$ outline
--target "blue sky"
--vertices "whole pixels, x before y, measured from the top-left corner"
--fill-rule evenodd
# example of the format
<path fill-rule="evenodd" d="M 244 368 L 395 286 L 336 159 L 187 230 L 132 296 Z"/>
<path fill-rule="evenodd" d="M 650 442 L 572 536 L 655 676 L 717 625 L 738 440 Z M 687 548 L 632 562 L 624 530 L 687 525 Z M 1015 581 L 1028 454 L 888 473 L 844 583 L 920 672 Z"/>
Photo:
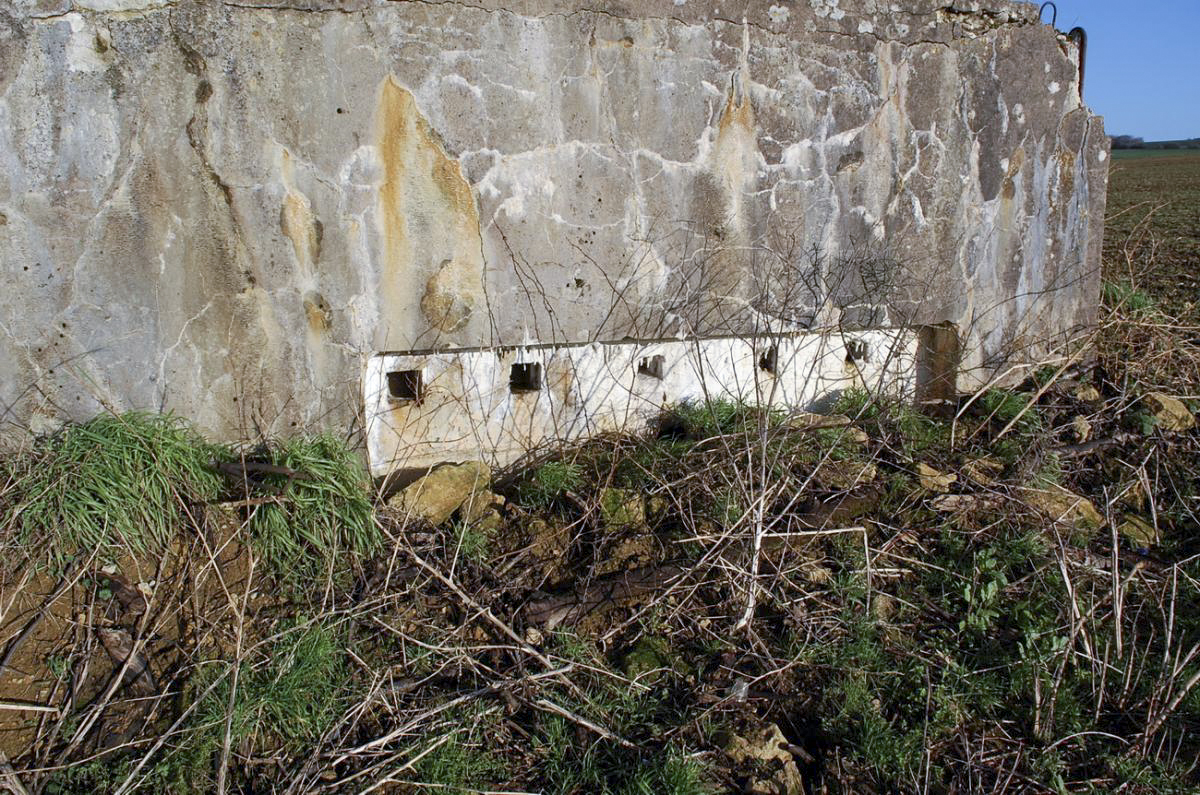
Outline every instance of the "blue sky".
<path fill-rule="evenodd" d="M 1111 135 L 1126 134 L 1156 140 L 1200 137 L 1200 0 L 1062 0 L 1057 3 L 1057 27 L 1064 31 L 1080 25 L 1087 32 L 1088 42 L 1084 94 L 1086 104 L 1105 118 L 1106 131 Z M 1049 22 L 1051 9 L 1045 9 L 1044 19 Z"/>

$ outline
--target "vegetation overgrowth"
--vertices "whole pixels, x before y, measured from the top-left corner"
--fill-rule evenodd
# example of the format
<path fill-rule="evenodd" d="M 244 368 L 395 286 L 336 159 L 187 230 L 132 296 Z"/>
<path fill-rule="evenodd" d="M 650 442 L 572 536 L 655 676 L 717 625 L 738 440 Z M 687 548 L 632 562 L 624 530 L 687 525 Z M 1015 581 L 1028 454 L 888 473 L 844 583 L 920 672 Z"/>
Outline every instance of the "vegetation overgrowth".
<path fill-rule="evenodd" d="M 231 449 L 206 443 L 176 418 L 134 414 L 73 426 L 5 459 L 0 536 L 0 785 L 36 792 L 506 792 L 671 794 L 733 792 L 1194 792 L 1200 785 L 1200 433 L 1181 417 L 1200 408 L 1200 337 L 1194 301 L 1169 273 L 1193 262 L 1175 215 L 1140 203 L 1136 176 L 1115 172 L 1110 205 L 1126 235 L 1110 242 L 1100 324 L 1090 358 L 1031 369 L 1022 383 L 982 391 L 934 412 L 852 388 L 823 417 L 722 402 L 672 407 L 649 434 L 608 436 L 560 449 L 497 479 L 483 501 L 471 495 L 450 520 L 431 526 L 372 488 L 350 446 L 327 435 Z"/>

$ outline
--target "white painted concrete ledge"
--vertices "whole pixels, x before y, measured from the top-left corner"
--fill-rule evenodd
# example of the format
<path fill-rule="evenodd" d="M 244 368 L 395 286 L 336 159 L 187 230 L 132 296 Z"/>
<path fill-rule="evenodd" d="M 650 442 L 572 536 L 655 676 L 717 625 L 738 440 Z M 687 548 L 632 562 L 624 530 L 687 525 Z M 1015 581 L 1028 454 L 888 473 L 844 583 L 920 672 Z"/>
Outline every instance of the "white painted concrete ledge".
<path fill-rule="evenodd" d="M 913 396 L 918 343 L 915 329 L 734 337 L 644 342 L 598 342 L 589 344 L 497 349 L 475 349 L 374 355 L 367 360 L 363 383 L 369 460 L 372 474 L 379 477 L 395 470 L 425 468 L 442 462 L 478 459 L 502 467 L 546 445 L 613 431 L 645 429 L 664 407 L 681 402 L 725 399 L 784 408 L 806 409 L 855 385 L 901 397 Z"/>

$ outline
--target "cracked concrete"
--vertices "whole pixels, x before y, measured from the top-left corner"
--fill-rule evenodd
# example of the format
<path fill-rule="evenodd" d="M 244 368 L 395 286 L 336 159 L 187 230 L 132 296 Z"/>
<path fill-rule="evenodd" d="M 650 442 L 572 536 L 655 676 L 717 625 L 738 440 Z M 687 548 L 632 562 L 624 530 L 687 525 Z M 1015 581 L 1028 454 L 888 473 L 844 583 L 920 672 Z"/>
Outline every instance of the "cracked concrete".
<path fill-rule="evenodd" d="M 347 427 L 360 418 L 373 356 L 385 352 L 782 333 L 953 322 L 963 335 L 964 386 L 1021 359 L 1034 359 L 1094 320 L 1108 140 L 1081 100 L 1076 45 L 1037 21 L 1037 6 L 1000 0 L 913 0 L 899 10 L 880 0 L 685 0 L 477 0 L 202 2 L 198 0 L 0 0 L 0 264 L 10 286 L 0 298 L 0 410 L 7 428 L 44 428 L 108 408 L 174 409 L 224 439 L 321 425 Z"/>

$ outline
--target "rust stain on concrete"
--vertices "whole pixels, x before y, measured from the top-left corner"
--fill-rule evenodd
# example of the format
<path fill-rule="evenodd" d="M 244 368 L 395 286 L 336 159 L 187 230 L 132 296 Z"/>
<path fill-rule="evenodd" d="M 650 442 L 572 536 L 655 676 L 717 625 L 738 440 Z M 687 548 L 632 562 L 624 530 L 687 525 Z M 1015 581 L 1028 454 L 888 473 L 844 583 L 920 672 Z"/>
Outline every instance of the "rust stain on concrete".
<path fill-rule="evenodd" d="M 741 77 L 735 76 L 725 105 L 718 123 L 709 166 L 709 174 L 719 193 L 721 207 L 698 208 L 699 215 L 720 218 L 713 230 L 713 236 L 722 250 L 717 253 L 706 276 L 705 290 L 712 296 L 734 298 L 742 292 L 744 285 L 744 270 L 747 264 L 738 253 L 751 237 L 752 217 L 752 195 L 757 179 L 759 153 L 755 112 L 750 99 L 742 88 Z"/>
<path fill-rule="evenodd" d="M 1060 197 L 1068 197 L 1073 195 L 1075 187 L 1074 180 L 1075 174 L 1076 156 L 1074 152 L 1065 149 L 1060 151 L 1059 156 L 1059 166 L 1060 186 L 1059 193 Z"/>
<path fill-rule="evenodd" d="M 750 100 L 736 91 L 731 92 L 718 123 L 717 135 L 714 144 L 714 165 L 717 178 L 725 189 L 732 210 L 740 205 L 741 194 L 745 191 L 756 172 L 757 146 L 755 114 Z"/>
<path fill-rule="evenodd" d="M 728 98 L 719 121 L 719 128 L 718 139 L 735 129 L 753 135 L 756 121 L 752 105 L 748 98 L 734 90 Z"/>
<path fill-rule="evenodd" d="M 718 123 L 712 153 L 711 174 L 722 190 L 726 204 L 727 226 L 739 239 L 745 237 L 747 221 L 744 208 L 747 194 L 753 191 L 757 178 L 759 154 L 757 136 L 757 119 L 747 88 L 750 78 L 746 54 L 750 50 L 748 37 L 743 44 L 743 62 L 739 71 L 731 75 L 728 95 Z"/>
<path fill-rule="evenodd" d="M 310 291 L 304 295 L 303 303 L 309 329 L 314 332 L 321 332 L 326 331 L 331 327 L 332 314 L 327 302 L 323 295 L 315 291 Z"/>
<path fill-rule="evenodd" d="M 377 117 L 377 144 L 384 175 L 379 189 L 378 218 L 383 249 L 379 296 L 381 324 L 385 338 L 378 342 L 380 348 L 402 349 L 412 347 L 419 341 L 431 343 L 430 333 L 440 342 L 463 342 L 483 323 L 484 285 L 480 227 L 476 200 L 457 160 L 448 154 L 441 139 L 418 108 L 412 93 L 388 76 L 382 84 Z"/>
<path fill-rule="evenodd" d="M 290 190 L 283 202 L 280 213 L 280 223 L 281 229 L 291 242 L 297 259 L 303 266 L 311 266 L 317 262 L 320 256 L 321 236 L 321 226 L 314 216 L 308 199 L 300 193 Z"/>
<path fill-rule="evenodd" d="M 295 161 L 290 151 L 284 147 L 279 154 L 280 179 L 286 192 L 280 210 L 279 224 L 281 230 L 291 243 L 303 278 L 312 278 L 314 267 L 319 259 L 324 227 L 314 213 L 311 202 L 306 195 L 295 187 Z"/>
<path fill-rule="evenodd" d="M 1002 196 L 1005 201 L 1011 202 L 1015 195 L 1015 185 L 1014 181 L 1024 165 L 1025 153 L 1023 147 L 1018 147 L 1009 160 L 1009 165 L 1002 186 Z"/>

